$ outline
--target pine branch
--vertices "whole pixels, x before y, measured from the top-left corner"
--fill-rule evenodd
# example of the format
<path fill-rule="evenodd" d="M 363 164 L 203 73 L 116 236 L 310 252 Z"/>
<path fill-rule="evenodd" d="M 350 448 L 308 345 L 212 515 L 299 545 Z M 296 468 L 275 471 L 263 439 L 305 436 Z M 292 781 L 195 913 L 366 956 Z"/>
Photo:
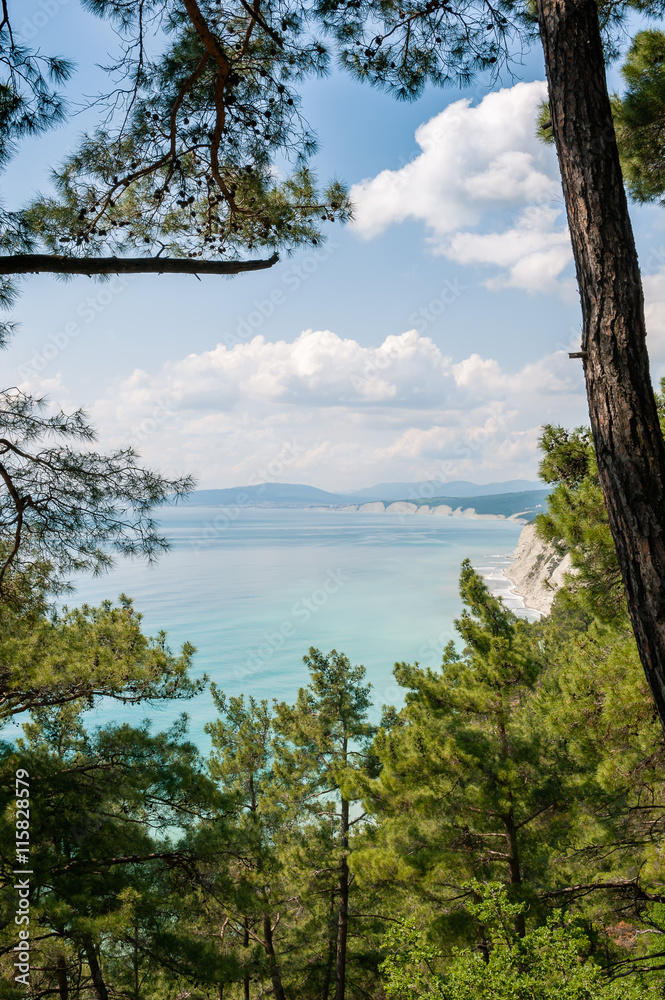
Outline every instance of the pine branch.
<path fill-rule="evenodd" d="M 80 258 L 62 255 L 32 254 L 0 255 L 0 274 L 54 273 L 90 276 L 94 275 L 139 273 L 213 275 L 231 275 L 270 268 L 280 260 L 275 252 L 270 258 L 244 261 L 221 261 L 152 257 L 138 258 L 120 257 Z"/>

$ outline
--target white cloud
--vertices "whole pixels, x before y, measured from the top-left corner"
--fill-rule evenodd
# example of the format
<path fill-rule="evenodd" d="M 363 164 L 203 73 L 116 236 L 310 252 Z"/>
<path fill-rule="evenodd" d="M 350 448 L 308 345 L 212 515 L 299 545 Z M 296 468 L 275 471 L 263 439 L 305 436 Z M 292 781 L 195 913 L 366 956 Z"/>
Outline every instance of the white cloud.
<path fill-rule="evenodd" d="M 656 380 L 665 375 L 665 267 L 661 267 L 656 273 L 643 276 L 643 285 L 645 300 L 645 316 L 648 335 L 646 340 L 653 369 L 652 374 Z"/>
<path fill-rule="evenodd" d="M 413 480 L 434 477 L 483 481 L 535 475 L 537 463 L 536 440 L 541 423 L 552 420 L 574 425 L 584 419 L 585 401 L 580 369 L 560 351 L 510 372 L 493 359 L 474 354 L 456 363 L 444 355 L 431 339 L 413 330 L 386 338 L 378 347 L 365 347 L 353 338 L 342 339 L 332 332 L 307 330 L 292 341 L 267 342 L 260 335 L 248 343 L 188 355 L 153 372 L 138 370 L 114 384 L 92 408 L 93 420 L 102 429 L 102 447 L 133 443 L 148 463 L 171 473 L 194 471 L 203 487 L 222 487 L 268 480 L 309 483 L 330 489 L 350 488 L 386 479 Z M 54 383 L 54 397 L 66 394 L 66 388 Z"/>
<path fill-rule="evenodd" d="M 534 291 L 570 290 L 571 282 L 560 278 L 572 260 L 555 155 L 535 135 L 537 108 L 546 95 L 546 84 L 540 81 L 519 84 L 488 95 L 475 108 L 467 98 L 452 104 L 417 130 L 415 138 L 422 152 L 400 170 L 386 170 L 353 186 L 351 193 L 355 208 L 355 229 L 368 240 L 380 235 L 388 226 L 411 218 L 424 221 L 430 232 L 428 240 L 435 252 L 464 264 L 490 266 L 499 272 L 487 281 L 488 288 L 513 287 Z"/>

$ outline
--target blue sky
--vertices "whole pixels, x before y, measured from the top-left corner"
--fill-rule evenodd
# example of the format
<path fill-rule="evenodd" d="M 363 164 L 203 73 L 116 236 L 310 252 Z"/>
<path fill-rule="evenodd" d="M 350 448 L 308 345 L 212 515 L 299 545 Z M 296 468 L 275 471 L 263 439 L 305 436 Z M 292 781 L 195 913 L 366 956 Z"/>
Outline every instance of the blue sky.
<path fill-rule="evenodd" d="M 344 490 L 380 481 L 429 478 L 491 480 L 536 476 L 538 427 L 547 420 L 576 425 L 586 419 L 580 366 L 565 353 L 579 331 L 579 315 L 554 154 L 534 140 L 534 113 L 543 90 L 540 52 L 528 54 L 519 79 L 500 81 L 489 98 L 486 80 L 465 93 L 430 90 L 414 104 L 401 104 L 338 73 L 303 87 L 303 109 L 322 142 L 315 164 L 322 181 L 336 175 L 351 185 L 357 210 L 354 226 L 331 226 L 326 247 L 286 258 L 270 271 L 234 279 L 140 276 L 102 286 L 82 277 L 66 283 L 44 276 L 28 280 L 16 312 L 22 328 L 3 358 L 4 381 L 47 393 L 65 407 L 86 405 L 106 446 L 134 443 L 148 462 L 170 472 L 194 471 L 203 487 L 230 486 L 270 478 Z M 103 78 L 96 66 L 115 45 L 108 27 L 82 12 L 74 0 L 22 0 L 19 27 L 45 50 L 71 55 L 78 63 L 71 94 L 94 93 Z M 665 371 L 665 217 L 658 206 L 633 210 L 645 281 L 654 375 Z M 81 115 L 66 128 L 26 144 L 4 176 L 4 201 L 13 206 L 48 184 L 48 173 L 90 119 Z"/>

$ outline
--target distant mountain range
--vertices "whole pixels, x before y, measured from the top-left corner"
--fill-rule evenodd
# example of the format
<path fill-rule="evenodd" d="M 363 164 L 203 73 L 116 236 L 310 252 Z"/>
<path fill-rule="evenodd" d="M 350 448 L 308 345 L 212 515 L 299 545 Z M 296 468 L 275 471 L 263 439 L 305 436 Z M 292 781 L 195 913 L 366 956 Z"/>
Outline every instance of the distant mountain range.
<path fill-rule="evenodd" d="M 520 480 L 477 484 L 466 481 L 455 481 L 444 483 L 432 480 L 413 483 L 382 483 L 374 486 L 352 491 L 354 497 L 360 496 L 368 500 L 415 500 L 430 497 L 466 498 L 509 493 L 517 493 L 545 489 L 541 481 Z"/>
<path fill-rule="evenodd" d="M 365 503 L 367 498 L 361 495 L 355 496 L 327 492 L 311 486 L 296 484 L 267 483 L 258 485 L 223 489 L 195 491 L 189 498 L 189 503 L 200 505 L 285 507 L 326 506 L 333 506 L 352 503 Z"/>
<path fill-rule="evenodd" d="M 418 504 L 436 502 L 454 507 L 474 507 L 478 513 L 504 513 L 530 509 L 541 505 L 550 491 L 540 483 L 523 480 L 481 485 L 462 481 L 443 483 L 433 481 L 414 483 L 392 483 L 361 489 L 351 493 L 333 493 L 302 484 L 267 483 L 251 486 L 211 490 L 198 490 L 191 495 L 188 502 L 195 505 L 299 508 L 315 506 L 343 506 L 378 501 L 390 502 L 407 501 Z"/>

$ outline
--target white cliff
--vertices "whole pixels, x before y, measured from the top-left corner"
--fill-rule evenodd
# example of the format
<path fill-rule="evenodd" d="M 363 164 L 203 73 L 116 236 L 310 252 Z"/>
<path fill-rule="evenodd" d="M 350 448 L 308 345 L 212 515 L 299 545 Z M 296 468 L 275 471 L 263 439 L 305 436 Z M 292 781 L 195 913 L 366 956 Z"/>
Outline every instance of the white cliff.
<path fill-rule="evenodd" d="M 523 528 L 513 555 L 513 561 L 509 568 L 505 570 L 505 575 L 514 585 L 514 592 L 522 598 L 526 606 L 547 615 L 551 609 L 556 592 L 564 583 L 566 574 L 575 573 L 569 554 L 561 556 L 552 544 L 545 542 L 539 537 L 534 523 L 529 523 Z"/>

